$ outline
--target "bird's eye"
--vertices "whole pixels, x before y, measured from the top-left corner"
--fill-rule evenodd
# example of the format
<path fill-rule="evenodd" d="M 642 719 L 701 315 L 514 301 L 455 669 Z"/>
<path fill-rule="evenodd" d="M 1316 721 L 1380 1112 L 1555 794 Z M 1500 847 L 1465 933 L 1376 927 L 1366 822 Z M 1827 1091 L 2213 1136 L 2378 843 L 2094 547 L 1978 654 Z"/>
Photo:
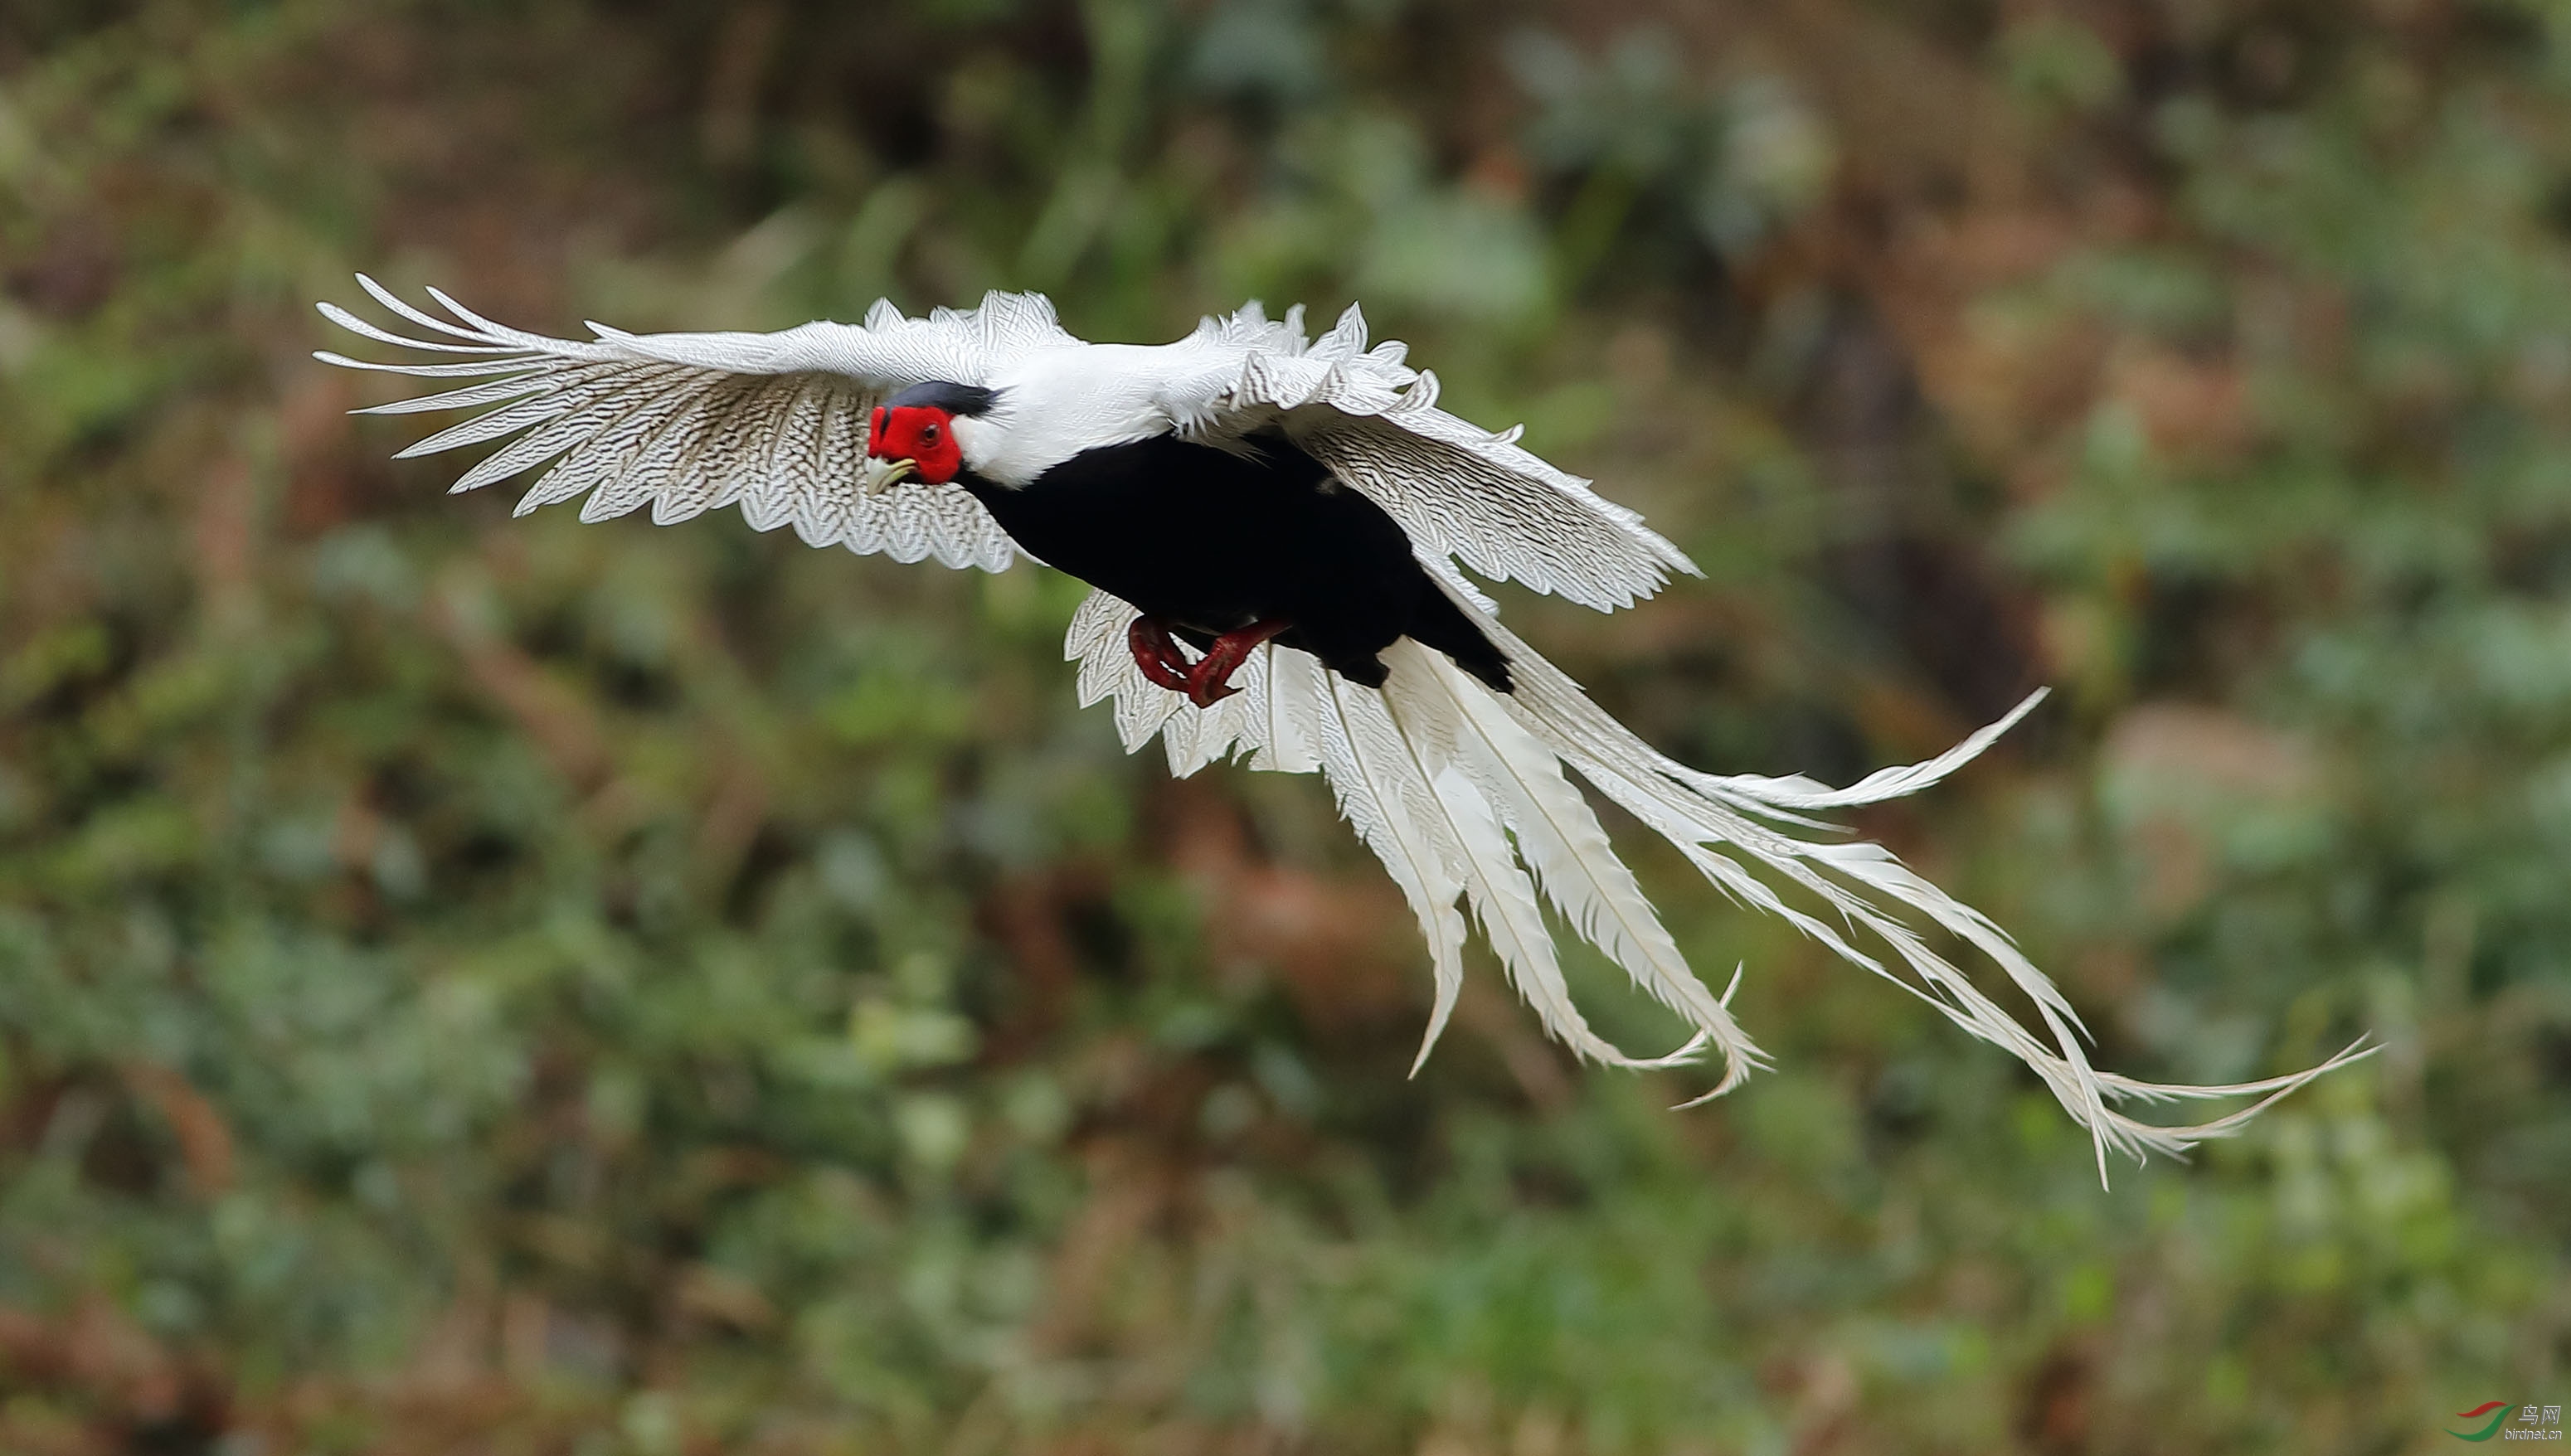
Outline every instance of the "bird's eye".
<path fill-rule="evenodd" d="M 939 437 L 939 426 L 933 423 L 923 425 L 920 435 L 922 442 L 928 445 L 934 445 Z"/>

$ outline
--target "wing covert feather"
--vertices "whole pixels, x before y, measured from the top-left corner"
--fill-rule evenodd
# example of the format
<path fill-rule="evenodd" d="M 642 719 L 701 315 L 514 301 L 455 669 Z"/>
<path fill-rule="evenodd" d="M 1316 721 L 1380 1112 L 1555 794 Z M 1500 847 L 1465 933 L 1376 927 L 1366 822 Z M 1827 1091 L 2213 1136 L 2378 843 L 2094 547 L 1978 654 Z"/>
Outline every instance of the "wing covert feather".
<path fill-rule="evenodd" d="M 1393 340 L 1368 347 L 1365 320 L 1353 304 L 1319 340 L 1305 341 L 1298 309 L 1272 323 L 1255 304 L 1226 319 L 1207 319 L 1188 343 L 1238 352 L 1239 369 L 1212 397 L 1172 399 L 1169 409 L 1184 429 L 1209 436 L 1277 425 L 1309 454 L 1396 519 L 1423 556 L 1455 559 L 1485 577 L 1512 580 L 1602 610 L 1616 610 L 1657 592 L 1672 572 L 1699 573 L 1684 552 L 1644 525 L 1638 513 L 1597 496 L 1588 481 L 1559 469 L 1516 444 L 1518 430 L 1492 433 L 1437 407 L 1436 375 L 1407 367 L 1405 346 Z"/>

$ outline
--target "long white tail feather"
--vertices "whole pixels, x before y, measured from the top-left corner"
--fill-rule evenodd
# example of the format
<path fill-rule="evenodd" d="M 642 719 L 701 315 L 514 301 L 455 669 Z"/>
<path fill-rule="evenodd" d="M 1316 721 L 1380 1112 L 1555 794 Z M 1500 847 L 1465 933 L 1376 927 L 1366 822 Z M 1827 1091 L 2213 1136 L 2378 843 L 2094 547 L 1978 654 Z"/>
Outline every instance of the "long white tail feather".
<path fill-rule="evenodd" d="M 1573 1002 L 1529 870 L 1546 856 L 1527 852 L 1543 814 L 1524 802 L 1532 786 L 1509 786 L 1526 766 L 1508 764 L 1507 732 L 1497 742 L 1469 721 L 1447 676 L 1455 671 L 1441 656 L 1403 642 L 1384 654 L 1392 675 L 1380 695 L 1352 686 L 1342 690 L 1377 697 L 1388 708 L 1409 776 L 1429 784 L 1442 821 L 1438 842 L 1455 856 L 1464 893 L 1507 975 L 1553 1036 L 1588 1058 L 1623 1067 L 1666 1067 L 1684 1064 L 1701 1050 L 1702 1037 L 1667 1058 L 1635 1059 L 1594 1033 Z M 1556 864 L 1552 879 L 1598 878 L 1598 869 L 1572 870 Z M 1549 754 L 1542 754 L 1542 768 L 1563 792 L 1570 792 Z M 1662 942 L 1668 941 L 1636 889 L 1631 897 Z M 1564 913 L 1577 917 L 1590 908 L 1584 899 L 1572 895 Z M 1606 947 L 1617 941 L 1586 930 L 1585 937 Z"/>
<path fill-rule="evenodd" d="M 1299 655 L 1282 653 L 1262 654 L 1270 666 L 1270 692 L 1256 714 L 1262 740 L 1253 757 L 1254 766 L 1268 771 L 1315 772 L 1321 765 L 1315 733 L 1320 696 L 1328 691 L 1327 678 L 1317 663 L 1305 658 L 1290 671 L 1286 669 Z"/>
<path fill-rule="evenodd" d="M 1444 755 L 1440 780 L 1460 822 L 1468 816 L 1489 830 L 1466 843 L 1513 873 L 1491 876 L 1526 903 L 1535 941 L 1528 952 L 1500 951 L 1513 980 L 1554 1033 L 1585 1055 L 1618 1066 L 1668 1066 L 1682 1064 L 1710 1043 L 1733 1064 L 1760 1057 L 1721 1004 L 1693 974 L 1630 872 L 1614 855 L 1603 829 L 1548 751 L 1500 709 L 1494 696 L 1434 651 L 1404 640 L 1382 654 L 1390 673 L 1383 695 L 1408 738 L 1427 752 Z M 1593 1036 L 1571 1001 L 1528 880 L 1529 871 L 1567 921 L 1649 993 L 1697 1029 L 1689 1045 L 1663 1059 L 1634 1060 Z"/>
<path fill-rule="evenodd" d="M 1916 793 L 1932 786 L 1983 753 L 2049 695 L 2039 688 L 2000 719 L 1979 729 L 1937 757 L 1917 763 L 1883 768 L 1842 789 L 1835 789 L 1804 776 L 1719 775 L 1692 769 L 1654 753 L 1676 777 L 1703 792 L 1764 810 L 1817 811 L 1862 806 Z"/>
<path fill-rule="evenodd" d="M 1460 771 L 1450 765 L 1436 772 L 1432 781 L 1460 856 L 1461 882 L 1474 917 L 1512 985 L 1535 1012 L 1547 1032 L 1582 1055 L 1616 1064 L 1630 1060 L 1593 1031 L 1572 1001 L 1534 885 L 1509 848 L 1505 829 L 1493 813 L 1490 800 Z M 1443 1021 L 1434 1019 L 1413 1066 L 1414 1075 L 1432 1049 Z M 1455 988 L 1439 987 L 1441 1006 L 1451 1006 Z"/>
<path fill-rule="evenodd" d="M 1334 679 L 1322 682 L 1314 698 L 1321 762 L 1342 814 L 1380 859 L 1413 908 L 1431 952 L 1436 997 L 1421 1056 L 1441 1032 L 1460 992 L 1465 928 L 1454 902 L 1464 886 L 1455 863 L 1461 856 L 1436 841 L 1440 815 L 1433 790 L 1406 771 L 1408 756 L 1399 744 L 1399 732 L 1377 697 L 1367 691 Z M 1262 653 L 1274 663 L 1301 655 Z M 1320 665 L 1304 658 L 1316 674 Z"/>

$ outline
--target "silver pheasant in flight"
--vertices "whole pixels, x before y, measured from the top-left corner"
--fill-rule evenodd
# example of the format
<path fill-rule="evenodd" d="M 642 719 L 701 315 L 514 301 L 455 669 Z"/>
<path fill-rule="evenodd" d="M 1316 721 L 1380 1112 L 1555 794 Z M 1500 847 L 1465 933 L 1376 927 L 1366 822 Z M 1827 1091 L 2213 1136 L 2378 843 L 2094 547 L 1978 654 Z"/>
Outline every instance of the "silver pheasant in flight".
<path fill-rule="evenodd" d="M 1624 1068 L 1667 1068 L 1719 1057 L 1718 1096 L 1764 1063 L 1722 995 L 1696 977 L 1568 771 L 1662 836 L 1730 897 L 1785 919 L 1845 961 L 1884 977 L 2023 1061 L 2093 1138 L 2102 1178 L 2108 1151 L 2174 1153 L 2237 1130 L 2259 1107 L 2364 1052 L 2359 1046 L 2295 1076 L 2210 1088 L 2138 1082 L 2093 1067 L 2077 1012 L 2002 930 L 1873 844 L 1837 836 L 1812 816 L 1926 789 L 1973 758 L 2033 707 L 2041 693 L 1941 756 L 1833 788 L 1806 778 L 1709 774 L 1665 756 L 1625 728 L 1500 622 L 1466 571 L 1614 611 L 1695 567 L 1639 517 L 1517 445 L 1439 408 L 1435 375 L 1406 366 L 1400 342 L 1372 344 L 1355 306 L 1318 340 L 1251 305 L 1167 345 L 1090 344 L 1064 331 L 1044 297 L 993 292 L 975 309 L 908 318 L 882 301 L 857 325 L 818 321 L 776 333 L 630 333 L 592 323 L 593 340 L 562 340 L 494 324 L 432 288 L 442 319 L 359 275 L 369 295 L 420 332 L 397 334 L 324 302 L 325 317 L 368 340 L 445 357 L 393 364 L 320 353 L 331 364 L 465 383 L 363 412 L 480 411 L 400 452 L 411 457 L 507 439 L 454 483 L 459 493 L 545 466 L 517 511 L 580 499 L 584 522 L 648 507 L 662 525 L 735 504 L 758 530 L 790 525 L 807 544 L 998 572 L 1027 555 L 1094 587 L 1068 631 L 1083 704 L 1110 698 L 1128 751 L 1160 737 L 1175 775 L 1236 754 L 1258 769 L 1323 773 L 1349 822 L 1401 888 L 1427 941 L 1435 984 L 1421 1059 L 1456 1005 L 1470 918 L 1547 1031 L 1586 1058 Z M 1660 1057 L 1633 1057 L 1595 1033 L 1569 995 L 1546 907 L 1694 1030 L 1686 1045 Z M 1938 930 L 1997 967 L 2034 1012 L 2034 1027 L 2009 1013 L 1928 937 Z M 2245 1096 L 2259 1105 L 2190 1127 L 2141 1122 L 2119 1105 Z"/>

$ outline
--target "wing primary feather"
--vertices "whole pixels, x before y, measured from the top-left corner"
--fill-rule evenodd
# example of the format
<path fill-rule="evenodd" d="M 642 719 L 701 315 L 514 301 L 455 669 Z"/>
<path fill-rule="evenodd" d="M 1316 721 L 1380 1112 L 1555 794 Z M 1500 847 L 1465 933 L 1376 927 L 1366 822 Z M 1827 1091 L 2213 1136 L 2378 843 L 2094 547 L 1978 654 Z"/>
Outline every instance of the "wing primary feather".
<path fill-rule="evenodd" d="M 569 341 L 548 339 L 543 336 L 501 325 L 474 312 L 437 287 L 431 286 L 424 290 L 439 304 L 489 337 L 515 342 L 523 346 L 561 345 Z"/>
<path fill-rule="evenodd" d="M 565 386 L 555 377 L 543 374 L 533 374 L 498 380 L 356 408 L 348 412 L 358 415 L 397 415 L 479 407 Z"/>
<path fill-rule="evenodd" d="M 489 342 L 487 336 L 440 319 L 408 303 L 364 272 L 357 272 L 355 277 L 360 286 L 381 304 L 406 320 L 440 333 L 477 342 Z"/>
<path fill-rule="evenodd" d="M 577 401 L 565 399 L 560 393 L 551 391 L 472 418 L 425 437 L 394 453 L 393 459 L 416 458 L 489 441 L 569 412 Z"/>
<path fill-rule="evenodd" d="M 497 354 L 517 351 L 512 346 L 485 342 L 454 344 L 404 337 L 367 322 L 334 303 L 322 301 L 315 306 L 329 321 L 346 330 L 372 340 L 418 350 L 460 354 Z"/>
<path fill-rule="evenodd" d="M 547 359 L 525 354 L 513 354 L 482 360 L 447 363 L 392 363 L 357 359 L 328 350 L 315 350 L 312 356 L 317 360 L 339 367 L 425 378 L 472 377 L 543 370 L 549 367 Z"/>

